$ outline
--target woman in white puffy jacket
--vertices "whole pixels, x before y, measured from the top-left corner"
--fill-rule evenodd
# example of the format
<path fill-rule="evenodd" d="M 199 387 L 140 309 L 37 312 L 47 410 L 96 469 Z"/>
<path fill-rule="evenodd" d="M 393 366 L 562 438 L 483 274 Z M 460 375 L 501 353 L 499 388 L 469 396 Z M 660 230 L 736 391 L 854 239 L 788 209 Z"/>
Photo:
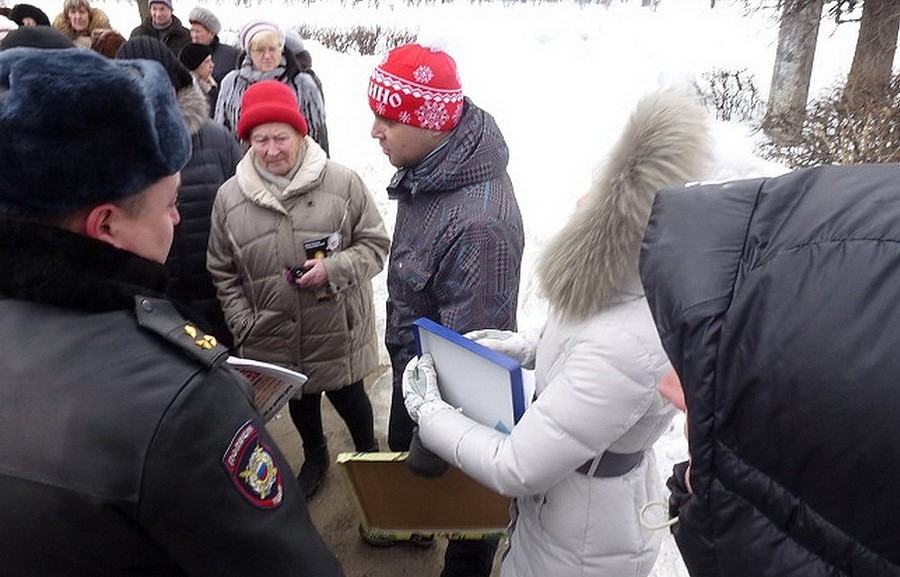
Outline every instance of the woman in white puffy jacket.
<path fill-rule="evenodd" d="M 536 398 L 509 435 L 477 423 L 440 400 L 432 359 L 426 355 L 409 363 L 404 379 L 404 399 L 425 447 L 499 493 L 514 497 L 508 553 L 502 562 L 503 577 L 646 576 L 658 555 L 661 534 L 639 524 L 641 507 L 660 498 L 662 483 L 658 478 L 652 446 L 668 426 L 676 409 L 658 394 L 656 387 L 669 368 L 638 277 L 639 250 L 655 194 L 663 186 L 678 186 L 698 178 L 707 158 L 706 113 L 691 94 L 664 90 L 641 99 L 603 172 L 594 182 L 575 214 L 541 257 L 538 269 L 541 289 L 550 304 L 551 315 L 539 338 L 505 331 L 480 330 L 468 336 L 535 369 Z"/>

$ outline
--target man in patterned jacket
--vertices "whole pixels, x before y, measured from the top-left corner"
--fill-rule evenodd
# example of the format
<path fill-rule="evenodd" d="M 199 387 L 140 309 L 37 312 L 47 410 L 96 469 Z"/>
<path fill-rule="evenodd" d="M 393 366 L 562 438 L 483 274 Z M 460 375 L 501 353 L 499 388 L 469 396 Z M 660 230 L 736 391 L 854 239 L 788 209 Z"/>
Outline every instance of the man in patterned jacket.
<path fill-rule="evenodd" d="M 402 373 L 416 352 L 411 323 L 423 316 L 461 333 L 484 328 L 515 330 L 518 288 L 524 239 L 522 219 L 506 169 L 509 155 L 506 143 L 492 116 L 463 95 L 454 60 L 442 50 L 411 44 L 395 48 L 372 73 L 368 90 L 369 104 L 375 115 L 371 135 L 377 139 L 392 165 L 399 168 L 388 187 L 389 197 L 399 202 L 388 269 L 388 296 L 385 340 L 393 370 L 393 389 L 388 438 L 389 447 L 396 452 L 410 449 L 414 425 L 407 412 L 402 397 Z M 442 577 L 490 575 L 497 540 L 449 542 Z"/>

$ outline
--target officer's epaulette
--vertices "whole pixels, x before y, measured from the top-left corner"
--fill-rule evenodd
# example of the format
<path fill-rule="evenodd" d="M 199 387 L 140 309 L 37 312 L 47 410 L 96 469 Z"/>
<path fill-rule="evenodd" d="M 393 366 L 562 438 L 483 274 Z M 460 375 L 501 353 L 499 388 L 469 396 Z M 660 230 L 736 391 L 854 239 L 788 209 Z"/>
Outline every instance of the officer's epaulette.
<path fill-rule="evenodd" d="M 229 353 L 227 348 L 219 343 L 216 338 L 205 333 L 181 315 L 170 301 L 138 295 L 135 298 L 135 312 L 137 320 L 139 326 L 159 335 L 208 368 L 215 366 L 226 359 Z"/>

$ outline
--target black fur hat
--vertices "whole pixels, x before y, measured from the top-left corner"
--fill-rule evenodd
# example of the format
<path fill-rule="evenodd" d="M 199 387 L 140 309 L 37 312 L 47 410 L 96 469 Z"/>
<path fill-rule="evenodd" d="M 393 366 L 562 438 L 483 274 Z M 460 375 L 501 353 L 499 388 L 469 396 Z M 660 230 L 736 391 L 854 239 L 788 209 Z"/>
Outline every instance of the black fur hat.
<path fill-rule="evenodd" d="M 28 4 L 15 4 L 12 8 L 8 17 L 20 26 L 24 26 L 24 19 L 27 18 L 34 20 L 37 26 L 50 26 L 51 24 L 47 15 L 38 7 Z"/>
<path fill-rule="evenodd" d="M 0 214 L 41 215 L 61 214 L 134 195 L 161 179 L 177 172 L 187 163 L 191 153 L 190 138 L 169 80 L 163 68 L 156 62 L 111 60 L 91 50 L 76 49 L 56 50 L 29 48 L 16 48 L 0 52 Z"/>

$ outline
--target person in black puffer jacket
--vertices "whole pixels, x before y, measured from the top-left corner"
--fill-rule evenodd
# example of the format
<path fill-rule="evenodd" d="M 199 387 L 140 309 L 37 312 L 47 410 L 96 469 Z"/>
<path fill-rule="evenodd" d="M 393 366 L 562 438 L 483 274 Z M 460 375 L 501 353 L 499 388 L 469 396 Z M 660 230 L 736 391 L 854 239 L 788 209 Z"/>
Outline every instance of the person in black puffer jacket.
<path fill-rule="evenodd" d="M 641 276 L 661 339 L 683 386 L 691 461 L 677 465 L 671 480 L 670 514 L 679 518 L 672 531 L 690 574 L 695 577 L 816 577 L 900 575 L 900 534 L 895 521 L 900 505 L 900 436 L 897 423 L 900 412 L 900 309 L 897 305 L 900 283 L 900 164 L 814 167 L 777 177 L 660 191 L 642 248 Z"/>
<path fill-rule="evenodd" d="M 145 36 L 126 41 L 116 58 L 144 58 L 159 61 L 167 71 L 176 91 L 176 100 L 191 135 L 192 151 L 191 158 L 181 172 L 181 187 L 179 198 L 180 224 L 176 227 L 173 245 L 166 263 L 170 278 L 167 295 L 187 306 L 200 319 L 208 321 L 204 328 L 231 350 L 234 342 L 224 318 L 211 277 L 205 264 L 212 206 L 219 187 L 234 174 L 236 165 L 243 156 L 243 151 L 234 136 L 222 126 L 209 118 L 209 104 L 202 92 L 194 83 L 190 73 L 159 41 Z"/>

